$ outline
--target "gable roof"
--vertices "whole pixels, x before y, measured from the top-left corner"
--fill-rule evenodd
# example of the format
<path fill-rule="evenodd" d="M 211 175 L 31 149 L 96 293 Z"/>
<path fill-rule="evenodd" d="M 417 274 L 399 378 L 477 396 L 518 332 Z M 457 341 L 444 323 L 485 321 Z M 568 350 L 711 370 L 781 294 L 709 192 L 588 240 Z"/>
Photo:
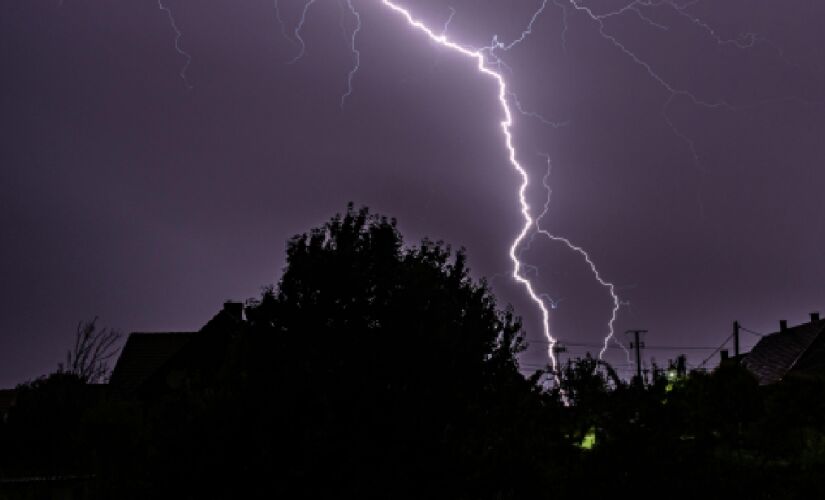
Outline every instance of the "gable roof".
<path fill-rule="evenodd" d="M 198 365 L 214 366 L 217 350 L 222 354 L 225 349 L 224 342 L 226 335 L 234 333 L 245 324 L 243 317 L 244 307 L 242 303 L 227 301 L 219 312 L 197 332 L 166 332 L 150 333 L 136 332 L 130 334 L 112 372 L 109 385 L 116 390 L 128 393 L 151 386 L 160 379 L 164 380 L 170 367 L 182 364 L 188 369 Z"/>
<path fill-rule="evenodd" d="M 825 320 L 819 320 L 789 328 L 763 337 L 750 352 L 744 357 L 742 364 L 754 374 L 762 386 L 778 382 L 790 371 L 797 367 L 798 362 L 806 355 L 811 347 L 822 334 L 825 329 Z"/>
<path fill-rule="evenodd" d="M 162 333 L 131 333 L 128 338 L 112 373 L 110 385 L 124 392 L 134 391 L 147 380 L 165 363 L 183 348 L 193 336 L 193 332 L 166 332 Z"/>

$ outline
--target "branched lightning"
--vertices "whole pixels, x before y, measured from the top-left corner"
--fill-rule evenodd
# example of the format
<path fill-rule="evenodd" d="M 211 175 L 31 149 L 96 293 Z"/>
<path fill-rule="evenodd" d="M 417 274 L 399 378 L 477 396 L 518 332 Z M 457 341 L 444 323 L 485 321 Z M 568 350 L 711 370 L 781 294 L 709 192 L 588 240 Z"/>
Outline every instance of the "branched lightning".
<path fill-rule="evenodd" d="M 306 51 L 306 45 L 301 33 L 306 22 L 307 14 L 310 8 L 317 0 L 308 0 L 303 7 L 299 21 L 294 30 L 294 37 L 300 47 L 299 53 L 288 63 L 293 64 L 302 59 Z"/>
<path fill-rule="evenodd" d="M 668 92 L 669 96 L 663 105 L 661 114 L 665 122 L 674 134 L 686 144 L 692 156 L 694 167 L 698 170 L 702 171 L 700 157 L 695 142 L 688 135 L 681 131 L 668 114 L 668 110 L 677 97 L 685 97 L 695 105 L 713 109 L 723 109 L 727 111 L 734 111 L 738 109 L 722 99 L 712 101 L 703 99 L 688 91 L 677 87 L 656 72 L 649 63 L 644 60 L 615 37 L 606 32 L 605 20 L 617 17 L 627 12 L 633 12 L 643 21 L 651 27 L 667 31 L 669 27 L 657 22 L 645 15 L 641 8 L 653 8 L 665 6 L 700 29 L 719 46 L 731 46 L 741 50 L 750 49 L 761 43 L 765 43 L 774 49 L 786 64 L 794 66 L 785 56 L 784 51 L 771 41 L 755 33 L 749 32 L 732 39 L 723 38 L 710 24 L 689 12 L 689 8 L 699 3 L 702 0 L 692 0 L 680 5 L 674 0 L 634 0 L 617 9 L 598 15 L 593 9 L 582 4 L 580 0 L 568 0 L 570 5 L 576 10 L 584 13 L 597 24 L 600 35 L 647 72 L 649 76 Z M 566 20 L 563 40 L 567 30 Z M 702 210 L 701 194 L 699 202 Z M 553 0 L 559 5 L 560 0 Z"/>
<path fill-rule="evenodd" d="M 566 3 L 562 3 L 562 0 L 554 0 L 554 4 L 558 6 L 562 11 L 562 33 L 561 31 L 562 46 L 564 53 L 567 54 L 567 34 L 569 30 L 568 17 L 568 6 Z"/>
<path fill-rule="evenodd" d="M 616 293 L 614 284 L 603 279 L 600 271 L 586 250 L 580 246 L 573 244 L 569 239 L 555 235 L 540 226 L 541 221 L 549 212 L 552 189 L 548 183 L 552 165 L 549 155 L 543 154 L 547 164 L 547 171 L 541 182 L 546 191 L 546 199 L 542 211 L 535 219 L 535 232 L 543 235 L 552 241 L 562 243 L 570 250 L 579 255 L 585 260 L 597 282 L 609 292 L 612 302 L 611 315 L 608 325 L 608 332 L 604 339 L 602 348 L 599 353 L 599 359 L 603 358 L 611 340 L 615 341 L 624 349 L 623 345 L 615 338 L 615 323 L 621 303 L 620 299 Z M 502 43 L 495 36 L 491 46 L 487 48 L 494 59 L 500 63 L 501 59 L 495 54 L 495 50 L 509 51 L 525 40 L 532 34 L 534 24 L 547 7 L 548 0 L 543 0 L 539 7 L 534 13 L 526 27 L 518 37 L 509 43 Z M 525 110 L 517 96 L 513 92 L 507 92 L 516 108 L 522 115 L 534 118 L 549 126 L 556 128 L 568 124 L 552 122 L 537 113 Z M 549 325 L 544 323 L 545 334 L 550 342 L 550 356 L 554 364 L 552 349 L 554 342 L 549 332 Z M 518 265 L 525 265 L 513 254 L 511 246 L 511 256 L 514 261 L 514 277 L 518 279 Z M 523 193 L 530 181 L 526 178 L 520 193 L 523 209 L 525 204 Z M 527 278 L 527 287 L 534 301 L 532 286 Z M 566 15 L 566 8 L 563 8 L 564 14 L 564 29 L 567 30 Z M 557 302 L 551 299 L 550 304 L 554 310 L 557 306 Z M 522 242 L 518 239 L 513 243 L 513 247 L 518 247 Z M 530 218 L 529 207 L 525 214 L 525 220 Z M 540 294 L 539 298 L 550 298 L 545 294 Z M 625 353 L 629 355 L 625 348 Z"/>
<path fill-rule="evenodd" d="M 352 32 L 351 37 L 351 50 L 354 56 L 354 64 L 348 74 L 347 83 L 347 91 L 342 95 L 340 103 L 341 108 L 344 108 L 346 100 L 353 92 L 353 79 L 360 66 L 360 52 L 357 48 L 356 43 L 356 38 L 362 27 L 360 14 L 358 12 L 354 7 L 351 0 L 346 0 L 347 6 L 354 17 L 356 21 L 356 26 Z"/>
<path fill-rule="evenodd" d="M 605 279 L 588 252 L 565 237 L 555 235 L 541 225 L 549 212 L 552 192 L 550 185 L 551 163 L 549 155 L 544 155 L 548 169 L 541 182 L 547 196 L 541 211 L 535 218 L 527 198 L 527 191 L 531 184 L 528 172 L 519 160 L 512 132 L 515 112 L 554 128 L 565 126 L 568 122 L 557 122 L 549 120 L 537 112 L 525 109 L 515 92 L 509 88 L 503 69 L 511 75 L 512 71 L 502 56 L 529 38 L 550 0 L 538 0 L 540 4 L 519 36 L 506 44 L 493 35 L 491 45 L 478 48 L 469 48 L 451 40 L 446 36 L 457 10 L 449 6 L 450 14 L 438 32 L 413 16 L 409 10 L 397 4 L 397 0 L 380 0 L 380 4 L 403 18 L 409 27 L 425 35 L 430 41 L 475 63 L 478 73 L 496 82 L 502 117 L 499 124 L 510 165 L 522 180 L 517 191 L 523 224 L 510 245 L 508 254 L 513 268 L 508 276 L 524 287 L 530 299 L 541 312 L 543 334 L 547 340 L 547 353 L 553 372 L 558 367 L 554 350 L 558 341 L 550 329 L 550 309 L 558 309 L 561 299 L 536 290 L 531 277 L 539 278 L 539 268 L 522 260 L 522 256 L 538 236 L 543 236 L 553 243 L 558 243 L 584 259 L 597 283 L 608 292 L 612 302 L 610 318 L 599 355 L 601 360 L 612 341 L 624 351 L 630 364 L 630 353 L 615 335 L 615 325 L 620 308 L 628 304 L 620 300 L 615 284 Z M 654 15 L 658 8 L 670 9 L 718 45 L 743 50 L 765 45 L 770 46 L 787 66 L 801 67 L 788 59 L 783 48 L 758 33 L 746 32 L 734 38 L 725 38 L 709 23 L 690 11 L 703 0 L 628 0 L 619 8 L 603 13 L 597 13 L 582 0 L 551 0 L 561 11 L 561 35 L 562 47 L 566 55 L 570 26 L 568 22 L 571 13 L 582 15 L 594 23 L 601 37 L 641 69 L 667 93 L 661 111 L 664 121 L 677 138 L 684 142 L 691 153 L 694 166 L 701 171 L 700 157 L 695 141 L 679 129 L 669 114 L 670 107 L 681 97 L 696 106 L 714 110 L 735 111 L 769 103 L 788 102 L 823 105 L 823 101 L 812 101 L 799 97 L 782 97 L 734 107 L 723 99 L 706 99 L 674 84 L 657 72 L 651 64 L 615 36 L 609 33 L 607 23 L 628 15 L 634 16 L 650 27 L 662 31 L 670 31 L 671 27 L 657 21 Z M 273 0 L 275 14 L 282 36 L 299 47 L 299 51 L 289 64 L 299 61 L 306 54 L 306 45 L 302 35 L 308 13 L 317 0 L 305 0 L 299 20 L 291 37 L 280 13 L 279 0 Z M 339 0 L 339 6 L 344 2 L 355 20 L 355 27 L 348 37 L 354 63 L 347 76 L 347 90 L 341 97 L 340 104 L 342 109 L 353 92 L 353 83 L 362 58 L 355 42 L 362 27 L 362 19 L 352 0 Z M 182 35 L 171 9 L 161 0 L 157 0 L 158 8 L 166 13 L 168 22 L 175 34 L 174 45 L 177 53 L 186 59 L 178 74 L 189 90 L 193 88 L 186 75 L 193 58 L 181 46 Z M 64 0 L 59 0 L 59 7 L 64 6 Z"/>
<path fill-rule="evenodd" d="M 443 26 L 441 33 L 441 35 L 446 35 L 450 25 L 452 22 L 456 14 L 456 9 L 451 6 L 449 6 L 450 14 L 446 20 Z"/>
<path fill-rule="evenodd" d="M 642 12 L 642 10 L 636 6 L 633 6 L 631 9 L 640 19 L 652 27 L 664 31 L 669 31 L 670 29 L 669 27 L 663 24 L 657 22 L 652 19 Z"/>
<path fill-rule="evenodd" d="M 628 57 L 636 64 L 644 69 L 647 74 L 670 94 L 674 97 L 685 97 L 696 105 L 715 109 L 720 108 L 730 110 L 735 109 L 724 100 L 720 99 L 713 101 L 706 100 L 699 97 L 687 90 L 679 88 L 673 85 L 657 73 L 649 63 L 644 60 L 620 41 L 614 36 L 606 32 L 606 28 L 604 22 L 605 18 L 614 16 L 623 10 L 615 11 L 605 14 L 597 14 L 589 7 L 582 5 L 580 0 L 569 0 L 575 10 L 585 13 L 591 20 L 597 23 L 600 35 Z"/>
<path fill-rule="evenodd" d="M 699 3 L 699 0 L 692 1 L 680 6 L 673 0 L 662 0 L 664 4 L 668 5 L 673 9 L 681 16 L 685 18 L 705 32 L 709 36 L 719 45 L 730 45 L 739 49 L 750 49 L 760 44 L 764 44 L 772 48 L 783 62 L 789 66 L 799 68 L 800 66 L 787 58 L 784 49 L 774 42 L 762 35 L 752 32 L 741 33 L 737 38 L 729 39 L 724 38 L 718 34 L 716 30 L 710 24 L 687 11 L 689 8 Z"/>
<path fill-rule="evenodd" d="M 687 9 L 699 2 L 692 2 L 681 6 L 677 4 L 672 0 L 666 0 L 660 3 L 670 6 L 679 15 L 685 18 L 704 31 L 719 45 L 731 45 L 740 49 L 751 48 L 760 41 L 760 37 L 755 33 L 745 33 L 735 39 L 725 39 L 720 36 L 715 29 L 706 22 L 699 18 L 689 13 Z"/>
<path fill-rule="evenodd" d="M 542 184 L 546 191 L 546 197 L 542 212 L 535 218 L 535 226 L 536 234 L 542 234 L 552 241 L 562 243 L 570 250 L 579 255 L 584 259 L 597 282 L 608 291 L 612 302 L 611 314 L 608 324 L 608 334 L 604 337 L 602 347 L 599 353 L 599 359 L 602 359 L 612 340 L 625 352 L 626 359 L 630 360 L 630 353 L 622 343 L 615 337 L 615 324 L 621 304 L 621 300 L 617 294 L 615 285 L 602 277 L 601 273 L 589 254 L 585 249 L 572 243 L 569 239 L 555 235 L 541 227 L 541 222 L 549 211 L 552 191 L 549 182 L 552 165 L 549 155 L 543 154 L 547 164 L 547 171 L 542 180 Z M 538 18 L 544 11 L 548 2 L 544 0 L 537 11 L 532 16 L 529 23 L 518 38 L 507 44 L 501 43 L 495 36 L 490 51 L 499 50 L 508 51 L 524 41 L 532 32 L 533 26 Z M 511 92 L 510 96 L 517 110 L 523 115 L 537 119 L 544 124 L 556 128 L 567 125 L 568 121 L 559 123 L 548 120 L 536 112 L 525 110 L 517 96 Z M 563 42 L 566 51 L 566 33 L 568 29 L 566 5 L 555 2 L 563 11 Z M 548 301 L 553 309 L 558 308 L 558 302 L 545 293 L 539 296 Z M 630 7 L 641 19 L 648 20 L 640 10 Z M 656 27 L 667 28 L 660 25 Z"/>
<path fill-rule="evenodd" d="M 494 61 L 497 66 L 506 68 L 512 74 L 512 70 L 496 52 L 498 50 L 508 52 L 526 40 L 533 33 L 533 27 L 537 20 L 545 10 L 549 0 L 542 0 L 541 4 L 531 17 L 527 25 L 518 37 L 508 43 L 499 42 L 498 34 L 494 36 L 490 46 L 486 47 L 486 53 Z M 517 95 L 514 91 L 508 89 L 508 97 L 512 100 L 513 104 L 521 115 L 535 119 L 548 126 L 555 128 L 559 128 L 568 125 L 569 121 L 559 122 L 551 121 L 539 113 L 534 111 L 525 109 Z"/>
<path fill-rule="evenodd" d="M 158 0 L 158 5 L 159 9 L 166 12 L 170 25 L 175 33 L 175 38 L 174 42 L 175 48 L 178 53 L 186 58 L 186 60 L 179 73 L 187 88 L 192 89 L 193 87 L 189 82 L 186 76 L 186 72 L 192 60 L 191 56 L 181 48 L 180 42 L 182 37 L 182 33 L 178 27 L 172 12 L 170 8 L 165 5 L 162 0 Z"/>
<path fill-rule="evenodd" d="M 505 44 L 498 41 L 498 37 L 494 35 L 493 43 L 491 48 L 496 49 L 500 49 L 508 51 L 524 41 L 528 37 L 532 34 L 533 27 L 536 21 L 544 11 L 549 0 L 542 0 L 540 7 L 535 11 L 526 27 L 518 37 L 509 43 Z"/>
<path fill-rule="evenodd" d="M 686 89 L 680 88 L 670 83 L 663 77 L 646 61 L 615 37 L 606 31 L 605 20 L 630 11 L 635 12 L 639 18 L 656 28 L 667 28 L 651 20 L 639 10 L 639 6 L 657 6 L 665 3 L 680 11 L 695 2 L 679 7 L 670 0 L 655 3 L 650 0 L 635 0 L 616 10 L 601 14 L 597 14 L 589 7 L 582 4 L 580 0 L 569 0 L 571 6 L 577 11 L 584 13 L 591 20 L 597 24 L 600 36 L 629 58 L 633 62 L 640 67 L 669 94 L 662 107 L 661 114 L 664 121 L 675 135 L 684 142 L 691 154 L 694 168 L 698 171 L 702 170 L 700 158 L 695 142 L 684 133 L 668 115 L 668 111 L 674 100 L 678 97 L 686 98 L 695 105 L 709 109 L 721 109 L 735 112 L 735 108 L 722 98 L 712 101 L 701 98 Z M 700 217 L 704 217 L 704 204 L 700 189 L 697 193 Z"/>
<path fill-rule="evenodd" d="M 541 181 L 547 196 L 541 212 L 534 217 L 526 194 L 531 183 L 528 172 L 520 161 L 515 147 L 512 129 L 515 112 L 555 128 L 563 126 L 568 122 L 554 122 L 533 111 L 525 109 L 517 95 L 509 87 L 505 76 L 513 72 L 502 57 L 530 37 L 538 20 L 545 11 L 550 0 L 540 0 L 540 4 L 519 36 L 506 43 L 494 35 L 490 45 L 474 48 L 462 45 L 450 39 L 446 34 L 457 11 L 450 6 L 450 14 L 441 27 L 431 28 L 394 0 L 380 0 L 380 4 L 404 19 L 409 27 L 423 34 L 431 42 L 474 62 L 478 72 L 496 83 L 502 116 L 500 126 L 510 165 L 520 178 L 518 197 L 523 224 L 509 247 L 509 255 L 512 265 L 511 278 L 524 287 L 529 297 L 541 313 L 543 333 L 547 340 L 550 365 L 555 371 L 557 363 L 554 350 L 557 340 L 551 333 L 549 309 L 557 309 L 559 300 L 537 291 L 532 279 L 538 277 L 539 268 L 523 261 L 522 255 L 538 235 L 560 244 L 583 259 L 595 279 L 608 293 L 612 302 L 610 318 L 599 355 L 601 360 L 612 341 L 623 349 L 629 361 L 631 353 L 615 336 L 615 324 L 622 302 L 613 283 L 606 280 L 588 252 L 565 237 L 554 234 L 541 225 L 550 208 L 551 193 L 550 182 L 551 163 L 549 155 L 543 155 L 547 161 L 547 172 Z M 670 27 L 655 20 L 652 9 L 669 8 L 701 30 L 718 44 L 746 50 L 761 42 L 770 44 L 785 59 L 781 49 L 755 33 L 746 33 L 734 39 L 725 39 L 709 24 L 688 10 L 702 0 L 687 0 L 681 4 L 674 0 L 629 0 L 619 8 L 603 13 L 597 13 L 582 0 L 551 0 L 562 12 L 562 47 L 567 53 L 568 18 L 573 11 L 594 22 L 601 37 L 640 68 L 668 94 L 661 111 L 664 121 L 674 134 L 686 144 L 691 153 L 694 165 L 700 170 L 700 158 L 695 142 L 678 128 L 667 112 L 677 99 L 686 99 L 696 106 L 731 111 L 737 110 L 723 99 L 706 99 L 674 84 L 664 77 L 646 60 L 608 31 L 606 22 L 631 14 L 653 29 L 669 31 Z M 353 92 L 353 80 L 360 67 L 361 54 L 355 42 L 362 26 L 361 17 L 351 0 L 344 0 L 356 22 L 348 42 L 355 61 L 347 77 L 347 88 L 340 101 L 342 109 Z M 310 8 L 318 0 L 305 0 L 299 21 L 293 32 L 295 36 L 288 36 L 278 8 L 278 0 L 274 0 L 276 14 L 283 36 L 301 47 L 290 63 L 295 63 L 305 55 L 306 47 L 302 34 Z M 176 27 L 170 11 L 158 0 L 161 8 L 167 11 L 171 23 L 177 34 L 176 49 L 190 59 L 179 47 L 180 32 Z M 185 65 L 180 75 L 185 79 Z"/>
<path fill-rule="evenodd" d="M 605 280 L 602 276 L 598 268 L 586 250 L 579 246 L 574 244 L 568 239 L 554 234 L 541 226 L 541 222 L 549 211 L 552 193 L 552 189 L 549 183 L 549 179 L 552 169 L 552 163 L 549 155 L 543 154 L 547 164 L 547 170 L 542 180 L 542 184 L 546 192 L 546 196 L 542 211 L 535 219 L 535 225 L 537 233 L 545 236 L 552 241 L 562 243 L 570 250 L 580 255 L 588 265 L 592 274 L 598 283 L 608 291 L 612 301 L 611 317 L 608 323 L 608 333 L 603 342 L 603 346 L 599 353 L 599 359 L 602 359 L 606 351 L 611 340 L 616 340 L 614 328 L 618 313 L 621 303 L 614 284 Z M 629 357 L 629 353 L 625 350 L 626 353 Z M 624 347 L 620 342 L 620 346 Z"/>
<path fill-rule="evenodd" d="M 427 36 L 431 41 L 467 58 L 475 61 L 478 71 L 494 80 L 498 87 L 498 98 L 503 116 L 500 126 L 508 153 L 509 162 L 522 180 L 518 193 L 521 211 L 524 222 L 520 231 L 510 246 L 509 255 L 513 265 L 512 278 L 523 285 L 532 301 L 541 310 L 543 332 L 548 342 L 548 354 L 552 369 L 556 370 L 556 358 L 553 350 L 556 340 L 550 332 L 549 324 L 550 316 L 548 308 L 540 296 L 535 290 L 531 281 L 522 274 L 523 265 L 517 255 L 519 247 L 536 223 L 531 214 L 531 208 L 526 197 L 526 192 L 530 182 L 528 173 L 518 160 L 511 130 L 513 123 L 513 115 L 507 97 L 509 92 L 504 77 L 489 66 L 484 49 L 469 49 L 452 41 L 445 35 L 436 33 L 421 21 L 414 18 L 409 11 L 390 0 L 381 0 L 382 4 L 405 19 L 408 25 Z"/>
<path fill-rule="evenodd" d="M 526 253 L 530 251 L 531 247 L 539 233 L 533 231 L 529 239 L 521 247 L 518 257 L 522 262 L 522 266 L 526 271 L 531 273 L 537 279 L 541 276 L 540 269 L 538 266 L 525 262 L 522 256 Z M 539 296 L 548 303 L 553 310 L 558 309 L 562 298 L 556 298 L 547 293 L 541 293 Z M 509 278 L 509 274 L 503 277 Z"/>
<path fill-rule="evenodd" d="M 294 43 L 294 40 L 288 35 L 286 25 L 281 15 L 280 10 L 279 0 L 273 0 L 273 4 L 274 8 L 275 16 L 280 28 L 281 33 L 284 39 Z"/>
<path fill-rule="evenodd" d="M 518 97 L 515 93 L 508 91 L 508 95 L 512 101 L 516 109 L 524 116 L 531 117 L 552 128 L 560 128 L 568 125 L 570 121 L 558 122 L 551 121 L 542 115 L 534 111 L 526 110 L 521 103 Z"/>

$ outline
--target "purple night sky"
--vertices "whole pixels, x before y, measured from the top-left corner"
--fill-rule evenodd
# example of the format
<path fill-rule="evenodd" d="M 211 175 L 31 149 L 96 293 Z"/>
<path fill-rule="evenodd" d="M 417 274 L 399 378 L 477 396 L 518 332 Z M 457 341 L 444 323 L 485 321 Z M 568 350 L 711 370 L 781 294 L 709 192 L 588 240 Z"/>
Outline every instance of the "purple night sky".
<path fill-rule="evenodd" d="M 78 321 L 100 315 L 100 324 L 126 331 L 197 330 L 229 299 L 247 299 L 280 277 L 286 239 L 328 219 L 350 201 L 396 217 L 409 244 L 425 236 L 467 247 L 473 274 L 489 278 L 502 306 L 510 302 L 523 317 L 532 346 L 523 359 L 526 369 L 545 362 L 538 315 L 520 286 L 510 280 L 509 246 L 521 225 L 517 194 L 520 179 L 509 166 L 498 123 L 501 119 L 494 81 L 479 75 L 472 62 L 433 44 L 376 0 L 352 0 L 364 24 L 356 39 L 362 62 L 344 110 L 339 105 L 354 58 L 348 37 L 356 25 L 343 0 L 317 0 L 310 10 L 304 30 L 306 57 L 290 65 L 300 46 L 283 36 L 272 0 L 166 0 L 182 33 L 179 46 L 193 57 L 185 73 L 191 88 L 178 76 L 187 59 L 175 50 L 175 31 L 156 1 L 30 0 L 0 5 L 0 145 L 0 277 L 0 388 L 52 371 L 65 356 Z M 540 181 L 548 168 L 540 153 L 550 154 L 552 199 L 545 226 L 589 250 L 605 279 L 615 283 L 623 301 L 616 329 L 648 328 L 647 346 L 717 347 L 728 335 L 734 318 L 755 331 L 774 331 L 780 318 L 803 323 L 810 311 L 825 310 L 825 212 L 821 192 L 825 177 L 825 3 L 817 0 L 644 0 L 598 23 L 591 17 L 618 11 L 632 0 L 577 0 L 591 15 L 566 0 L 549 1 L 530 38 L 503 56 L 507 81 L 523 105 L 562 127 L 517 114 L 514 130 L 517 149 L 534 182 L 527 196 L 537 210 L 545 200 Z M 539 291 L 557 299 L 551 326 L 558 337 L 571 343 L 598 345 L 605 333 L 612 301 L 576 254 L 538 238 L 522 256 L 540 272 L 531 275 Z M 438 29 L 456 11 L 447 33 L 454 41 L 474 47 L 517 38 L 542 0 L 410 0 L 400 3 Z M 304 7 L 303 0 L 280 0 L 281 13 L 290 35 Z M 665 362 L 680 350 L 649 349 L 644 355 Z M 693 366 L 714 350 L 686 350 Z M 611 349 L 606 359 L 624 365 L 624 353 Z M 684 91 L 705 102 L 730 104 L 712 108 L 698 105 Z M 599 348 L 569 347 L 573 356 Z M 742 347 L 749 349 L 757 338 L 745 335 Z"/>

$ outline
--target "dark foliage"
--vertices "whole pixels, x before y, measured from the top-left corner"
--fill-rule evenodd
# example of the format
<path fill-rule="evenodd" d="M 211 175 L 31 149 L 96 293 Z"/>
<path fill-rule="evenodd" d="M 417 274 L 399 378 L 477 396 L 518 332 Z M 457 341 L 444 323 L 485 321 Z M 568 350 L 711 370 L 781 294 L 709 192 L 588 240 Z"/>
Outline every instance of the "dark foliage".
<path fill-rule="evenodd" d="M 289 436 L 271 436 L 284 445 L 284 466 L 290 467 L 291 481 L 305 481 L 317 494 L 349 491 L 363 496 L 422 497 L 438 490 L 455 498 L 495 495 L 510 497 L 522 486 L 519 481 L 501 481 L 531 466 L 532 441 L 504 439 L 509 428 L 524 420 L 518 406 L 531 404 L 536 390 L 519 375 L 515 355 L 520 347 L 520 326 L 510 313 L 497 312 L 494 299 L 484 284 L 476 284 L 469 278 L 464 254 L 427 241 L 414 248 L 404 248 L 394 222 L 351 209 L 310 233 L 292 238 L 287 249 L 288 265 L 277 288 L 269 291 L 248 310 L 254 340 L 264 343 L 254 347 L 255 365 L 264 369 L 255 379 L 267 383 L 259 392 L 277 395 L 290 414 L 280 415 Z M 325 485 L 311 482 L 319 469 L 329 474 Z"/>
<path fill-rule="evenodd" d="M 789 377 L 772 387 L 760 387 L 747 371 L 733 363 L 711 372 L 668 377 L 658 371 L 648 385 L 626 383 L 606 364 L 589 356 L 565 363 L 557 373 L 539 373 L 527 379 L 520 373 L 516 356 L 523 347 L 521 325 L 511 312 L 499 310 L 485 283 L 471 280 L 463 252 L 429 241 L 406 248 L 394 221 L 349 207 L 346 213 L 287 243 L 287 264 L 280 281 L 246 306 L 246 322 L 231 314 L 219 314 L 136 392 L 103 391 L 80 372 L 62 372 L 18 387 L 16 404 L 0 428 L 0 499 L 29 497 L 4 488 L 3 478 L 52 475 L 82 484 L 78 498 L 421 498 L 484 499 L 637 497 L 786 499 L 822 497 L 825 493 L 825 381 L 816 377 Z"/>

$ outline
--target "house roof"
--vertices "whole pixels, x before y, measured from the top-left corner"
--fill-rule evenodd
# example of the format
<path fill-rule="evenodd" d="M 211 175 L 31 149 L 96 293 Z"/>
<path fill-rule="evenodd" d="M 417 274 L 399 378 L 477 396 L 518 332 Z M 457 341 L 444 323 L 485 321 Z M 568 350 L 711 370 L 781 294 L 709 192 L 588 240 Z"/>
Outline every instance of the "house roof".
<path fill-rule="evenodd" d="M 797 363 L 806 355 L 813 344 L 825 329 L 825 320 L 819 320 L 788 328 L 782 331 L 765 336 L 755 346 L 743 359 L 742 364 L 754 374 L 761 385 L 771 384 L 779 381 L 790 371 L 797 367 Z"/>
<path fill-rule="evenodd" d="M 118 389 L 128 392 L 138 388 L 167 361 L 184 347 L 192 337 L 193 332 L 137 333 L 130 334 L 112 373 L 110 384 Z"/>
<path fill-rule="evenodd" d="M 164 370 L 176 363 L 184 363 L 191 367 L 193 358 L 197 362 L 209 364 L 215 360 L 208 356 L 210 346 L 214 346 L 216 335 L 220 336 L 228 332 L 233 332 L 243 325 L 243 303 L 227 301 L 221 310 L 198 332 L 170 332 L 148 333 L 136 332 L 130 334 L 113 370 L 109 383 L 113 388 L 122 392 L 134 392 L 147 384 L 151 385 L 153 377 L 163 376 Z M 220 345 L 216 348 L 223 350 Z"/>

